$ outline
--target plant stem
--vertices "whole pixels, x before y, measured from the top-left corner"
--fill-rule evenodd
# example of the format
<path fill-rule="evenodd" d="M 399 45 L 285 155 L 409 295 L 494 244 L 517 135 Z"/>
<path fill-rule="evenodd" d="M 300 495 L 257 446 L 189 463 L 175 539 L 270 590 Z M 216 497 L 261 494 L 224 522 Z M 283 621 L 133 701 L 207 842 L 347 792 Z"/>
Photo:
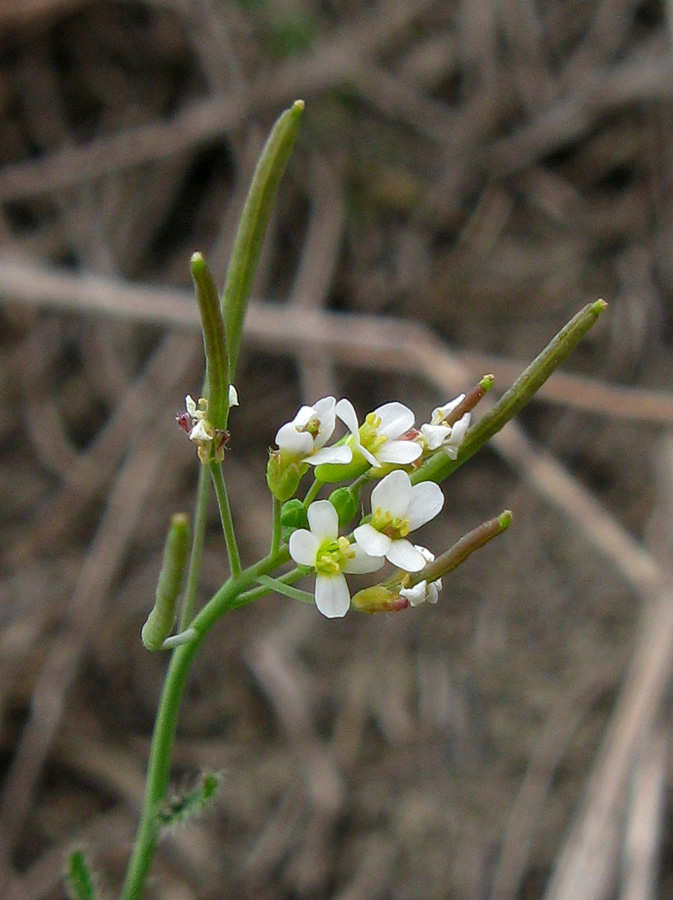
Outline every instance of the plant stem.
<path fill-rule="evenodd" d="M 173 652 L 166 676 L 154 728 L 148 766 L 146 786 L 142 812 L 135 843 L 121 895 L 121 900 L 140 900 L 148 873 L 152 863 L 161 831 L 161 825 L 157 814 L 164 799 L 170 775 L 171 756 L 180 705 L 190 665 L 199 646 L 212 627 L 225 612 L 243 604 L 241 595 L 254 584 L 257 578 L 272 571 L 290 558 L 285 544 L 277 552 L 228 580 L 197 615 L 191 624 L 197 636 L 189 643 L 180 646 Z"/>
<path fill-rule="evenodd" d="M 282 527 L 281 518 L 281 503 L 276 497 L 272 495 L 272 533 L 270 553 L 272 555 L 276 553 L 280 547 Z"/>
<path fill-rule="evenodd" d="M 231 576 L 235 577 L 241 574 L 241 565 L 227 492 L 221 464 L 216 462 L 210 462 L 209 466 L 217 498 L 219 509 L 228 554 Z"/>
<path fill-rule="evenodd" d="M 205 537 L 210 479 L 206 466 L 200 465 L 194 514 L 192 546 L 186 585 L 179 621 L 179 631 L 186 630 L 194 615 L 197 591 L 201 568 L 201 562 Z"/>

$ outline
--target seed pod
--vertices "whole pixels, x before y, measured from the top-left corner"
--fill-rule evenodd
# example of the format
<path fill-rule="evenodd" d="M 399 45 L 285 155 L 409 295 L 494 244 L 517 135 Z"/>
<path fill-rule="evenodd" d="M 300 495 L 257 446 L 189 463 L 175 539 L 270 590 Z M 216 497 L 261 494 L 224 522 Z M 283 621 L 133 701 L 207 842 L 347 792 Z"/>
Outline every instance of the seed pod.
<path fill-rule="evenodd" d="M 142 629 L 141 638 L 146 649 L 153 652 L 161 649 L 166 638 L 170 635 L 176 619 L 178 600 L 182 590 L 190 551 L 190 533 L 188 517 L 183 513 L 172 516 L 164 550 L 163 562 L 157 585 L 155 603 Z"/>

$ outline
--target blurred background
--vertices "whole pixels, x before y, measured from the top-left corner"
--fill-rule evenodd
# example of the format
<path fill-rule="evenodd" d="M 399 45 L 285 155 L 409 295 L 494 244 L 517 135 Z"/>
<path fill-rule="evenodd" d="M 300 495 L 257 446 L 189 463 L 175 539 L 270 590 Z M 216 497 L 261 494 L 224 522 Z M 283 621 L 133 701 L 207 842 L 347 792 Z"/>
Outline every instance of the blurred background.
<path fill-rule="evenodd" d="M 0 624 L 0 894 L 13 900 L 61 899 L 63 859 L 73 844 L 85 847 L 110 897 L 119 889 L 135 830 L 154 711 L 167 659 L 144 652 L 138 636 L 153 597 L 168 516 L 193 505 L 196 456 L 173 419 L 202 382 L 202 350 L 189 280 L 189 255 L 201 249 L 222 283 L 236 222 L 260 147 L 278 113 L 300 96 L 307 102 L 302 132 L 286 173 L 256 281 L 226 467 L 245 560 L 254 561 L 268 546 L 270 503 L 263 470 L 276 430 L 300 405 L 328 394 L 351 397 L 361 415 L 387 400 L 402 400 L 425 422 L 431 410 L 491 371 L 501 392 L 576 310 L 602 295 L 610 310 L 513 428 L 450 479 L 444 512 L 421 536 L 437 552 L 506 506 L 514 509 L 514 526 L 447 579 L 438 606 L 327 622 L 312 608 L 275 596 L 225 617 L 200 653 L 188 691 L 175 752 L 175 789 L 187 787 L 203 767 L 222 772 L 221 792 L 209 813 L 162 842 L 147 897 L 376 900 L 585 900 L 666 898 L 673 890 L 671 779 L 666 703 L 673 649 L 673 603 L 668 589 L 673 518 L 671 306 L 673 299 L 673 9 L 659 0 L 206 0 L 17 0 L 0 4 Z M 226 557 L 212 509 L 201 599 L 226 578 Z"/>

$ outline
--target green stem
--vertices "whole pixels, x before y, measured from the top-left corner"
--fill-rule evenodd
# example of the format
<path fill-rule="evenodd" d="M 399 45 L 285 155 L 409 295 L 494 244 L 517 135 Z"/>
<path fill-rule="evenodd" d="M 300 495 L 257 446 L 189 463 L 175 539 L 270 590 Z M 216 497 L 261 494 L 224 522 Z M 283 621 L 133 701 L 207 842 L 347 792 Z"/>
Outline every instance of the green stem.
<path fill-rule="evenodd" d="M 200 465 L 194 514 L 192 546 L 186 585 L 179 621 L 179 631 L 185 630 L 193 619 L 200 574 L 206 526 L 210 479 L 209 473 L 206 466 Z"/>
<path fill-rule="evenodd" d="M 227 548 L 231 575 L 235 577 L 241 574 L 241 563 L 234 530 L 233 520 L 221 464 L 216 462 L 210 462 L 209 466 L 217 498 L 222 525 Z"/>
<path fill-rule="evenodd" d="M 270 554 L 272 555 L 276 553 L 280 547 L 282 530 L 281 515 L 281 503 L 276 497 L 272 495 L 272 519 L 273 525 Z"/>
<path fill-rule="evenodd" d="M 236 601 L 236 608 L 258 599 L 272 592 L 271 587 L 263 586 L 245 592 L 238 597 Z M 274 580 L 286 585 L 289 585 L 305 576 L 306 571 L 296 568 Z"/>
<path fill-rule="evenodd" d="M 311 486 L 306 494 L 303 502 L 306 509 L 317 495 L 321 488 L 323 483 L 316 479 Z"/>
<path fill-rule="evenodd" d="M 180 646 L 173 652 L 166 676 L 153 733 L 142 813 L 135 842 L 120 900 L 140 900 L 148 873 L 152 863 L 161 831 L 161 824 L 157 815 L 165 798 L 170 774 L 171 754 L 176 731 L 178 713 L 190 665 L 199 646 L 214 624 L 228 611 L 249 601 L 244 592 L 252 586 L 260 575 L 268 574 L 290 558 L 285 544 L 275 555 L 269 556 L 227 581 L 196 616 L 191 625 L 197 635 L 190 643 Z"/>

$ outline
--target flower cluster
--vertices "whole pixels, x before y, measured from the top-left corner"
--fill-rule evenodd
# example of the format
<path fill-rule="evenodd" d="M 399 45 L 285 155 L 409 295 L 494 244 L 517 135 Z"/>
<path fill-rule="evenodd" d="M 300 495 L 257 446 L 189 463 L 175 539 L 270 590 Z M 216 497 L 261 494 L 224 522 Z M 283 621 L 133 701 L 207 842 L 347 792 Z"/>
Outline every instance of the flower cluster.
<path fill-rule="evenodd" d="M 229 437 L 228 433 L 214 427 L 207 417 L 208 403 L 207 398 L 200 397 L 197 403 L 188 393 L 185 398 L 186 411 L 175 417 L 180 428 L 188 434 L 190 440 L 197 444 L 199 458 L 203 464 L 207 462 L 213 457 L 218 461 L 222 461 L 224 454 L 224 448 Z M 229 385 L 229 406 L 239 406 L 238 395 L 234 386 Z"/>
<path fill-rule="evenodd" d="M 430 423 L 415 429 L 413 412 L 400 402 L 386 403 L 367 415 L 361 425 L 351 401 L 326 397 L 309 406 L 301 406 L 294 418 L 279 429 L 275 438 L 277 449 L 271 450 L 266 478 L 274 497 L 283 502 L 292 498 L 309 466 L 315 467 L 315 489 L 326 483 L 359 479 L 363 475 L 379 479 L 371 494 L 371 513 L 363 518 L 349 536 L 339 536 L 339 520 L 343 505 L 336 500 L 338 493 L 351 490 L 358 509 L 359 485 L 337 490 L 331 500 L 317 500 L 307 504 L 308 528 L 296 528 L 289 536 L 289 554 L 298 565 L 311 569 L 316 573 L 315 601 L 320 612 L 329 617 L 344 617 L 352 602 L 345 575 L 378 571 L 387 561 L 401 570 L 402 575 L 420 572 L 434 557 L 428 550 L 411 542 L 407 536 L 439 514 L 445 501 L 440 487 L 430 480 L 412 484 L 409 473 L 430 456 L 441 451 L 455 459 L 471 419 L 468 411 L 454 421 L 450 418 L 465 398 L 461 396 L 434 411 Z M 411 586 L 402 577 L 395 601 L 398 607 L 415 606 L 426 600 L 436 602 L 441 583 L 421 581 Z M 346 428 L 345 436 L 328 446 L 339 419 Z M 397 608 L 387 602 L 376 608 Z"/>

